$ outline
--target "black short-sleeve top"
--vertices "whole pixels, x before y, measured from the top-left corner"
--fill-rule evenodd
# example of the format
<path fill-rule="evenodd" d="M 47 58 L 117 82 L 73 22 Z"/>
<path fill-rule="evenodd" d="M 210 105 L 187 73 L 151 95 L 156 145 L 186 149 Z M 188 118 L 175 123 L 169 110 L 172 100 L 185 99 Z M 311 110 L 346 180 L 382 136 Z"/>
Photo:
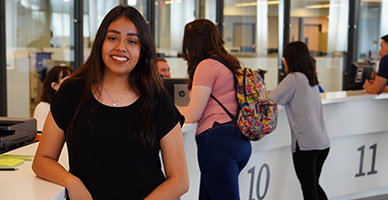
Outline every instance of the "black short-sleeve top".
<path fill-rule="evenodd" d="M 64 82 L 51 103 L 51 111 L 54 119 L 58 126 L 65 132 L 66 143 L 68 149 L 70 172 L 79 178 L 85 185 L 95 200 L 102 199 L 143 199 L 159 185 L 166 180 L 161 168 L 161 163 L 159 155 L 160 146 L 159 142 L 179 121 L 182 126 L 184 118 L 179 112 L 166 92 L 163 91 L 160 98 L 153 111 L 152 118 L 156 124 L 155 138 L 155 142 L 150 151 L 146 152 L 138 138 L 132 134 L 132 130 L 137 113 L 144 100 L 141 95 L 132 105 L 121 107 L 111 107 L 102 104 L 92 97 L 82 108 L 77 116 L 73 127 L 68 134 L 69 125 L 80 101 L 84 85 L 82 81 L 70 79 Z"/>

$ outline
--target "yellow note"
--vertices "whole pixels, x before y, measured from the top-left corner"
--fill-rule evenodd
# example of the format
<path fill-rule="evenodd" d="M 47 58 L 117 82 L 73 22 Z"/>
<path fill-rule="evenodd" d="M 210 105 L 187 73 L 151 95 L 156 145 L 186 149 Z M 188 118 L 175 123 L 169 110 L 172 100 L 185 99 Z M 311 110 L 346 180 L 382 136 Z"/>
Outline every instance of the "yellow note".
<path fill-rule="evenodd" d="M 0 168 L 3 168 L 16 167 L 24 163 L 24 160 L 18 159 L 0 159 Z"/>

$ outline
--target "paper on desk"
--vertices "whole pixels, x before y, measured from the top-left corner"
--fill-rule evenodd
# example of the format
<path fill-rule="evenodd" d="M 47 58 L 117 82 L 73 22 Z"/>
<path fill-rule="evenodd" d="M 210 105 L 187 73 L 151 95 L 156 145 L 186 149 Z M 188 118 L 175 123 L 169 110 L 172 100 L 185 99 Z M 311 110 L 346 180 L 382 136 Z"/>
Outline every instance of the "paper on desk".
<path fill-rule="evenodd" d="M 4 159 L 0 159 L 0 168 L 13 168 L 18 166 L 24 163 L 24 160 L 19 159 L 5 158 Z"/>
<path fill-rule="evenodd" d="M 28 155 L 20 155 L 6 154 L 2 154 L 4 155 L 0 155 L 0 159 L 6 159 L 4 158 L 11 159 L 18 159 L 26 161 L 30 161 L 33 160 L 34 156 Z"/>

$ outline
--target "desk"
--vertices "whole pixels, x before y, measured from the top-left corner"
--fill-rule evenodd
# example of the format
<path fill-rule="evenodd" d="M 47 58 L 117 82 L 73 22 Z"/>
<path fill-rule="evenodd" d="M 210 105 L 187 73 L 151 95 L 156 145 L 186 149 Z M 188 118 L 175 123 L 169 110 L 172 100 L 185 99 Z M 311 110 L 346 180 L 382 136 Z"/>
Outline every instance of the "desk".
<path fill-rule="evenodd" d="M 18 166 L 16 171 L 0 171 L 0 200 L 17 200 L 21 199 L 36 200 L 46 200 L 53 199 L 64 187 L 48 181 L 38 178 L 31 169 L 32 161 L 25 161 L 23 165 Z M 5 154 L 26 155 L 34 155 L 38 146 L 37 142 L 8 152 Z M 68 170 L 68 161 L 66 145 L 63 149 L 59 162 Z"/>

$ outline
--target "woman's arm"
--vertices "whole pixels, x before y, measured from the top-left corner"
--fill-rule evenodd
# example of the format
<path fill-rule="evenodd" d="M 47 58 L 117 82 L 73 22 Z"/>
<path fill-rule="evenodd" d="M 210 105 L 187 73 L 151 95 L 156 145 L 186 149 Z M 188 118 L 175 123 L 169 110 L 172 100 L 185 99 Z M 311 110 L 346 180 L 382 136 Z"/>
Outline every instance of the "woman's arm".
<path fill-rule="evenodd" d="M 276 103 L 280 105 L 284 105 L 290 102 L 292 98 L 295 91 L 296 85 L 296 75 L 294 74 L 288 74 L 279 84 L 276 88 L 269 92 L 268 97 L 275 101 Z"/>
<path fill-rule="evenodd" d="M 167 199 L 171 200 L 175 200 L 188 191 L 189 186 L 189 182 L 187 164 L 184 147 L 183 136 L 181 129 L 179 122 L 167 135 L 163 137 L 160 143 L 163 162 L 166 176 L 166 180 L 160 185 L 150 194 L 144 200 L 150 200 L 154 199 L 161 200 Z"/>
<path fill-rule="evenodd" d="M 181 113 L 185 118 L 185 122 L 189 123 L 193 123 L 198 122 L 202 115 L 204 111 L 210 96 L 212 90 L 211 87 L 199 85 L 193 85 L 190 96 L 190 101 L 188 106 L 186 107 L 178 107 L 178 108 Z"/>
<path fill-rule="evenodd" d="M 63 168 L 63 166 L 58 163 L 58 160 L 64 144 L 65 140 L 64 136 L 64 132 L 58 127 L 49 111 L 45 124 L 38 148 L 36 152 L 32 166 L 34 173 L 39 177 L 47 180 L 61 185 L 67 188 L 69 195 L 72 200 L 81 199 L 92 199 L 90 194 L 82 182 L 76 177 Z"/>

